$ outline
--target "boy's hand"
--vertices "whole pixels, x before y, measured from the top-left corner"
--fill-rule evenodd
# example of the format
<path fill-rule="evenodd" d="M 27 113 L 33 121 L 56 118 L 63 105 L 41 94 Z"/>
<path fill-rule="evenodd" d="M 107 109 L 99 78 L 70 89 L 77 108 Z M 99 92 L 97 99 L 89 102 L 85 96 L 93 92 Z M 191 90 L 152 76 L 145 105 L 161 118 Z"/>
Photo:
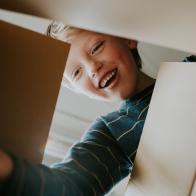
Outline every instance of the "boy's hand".
<path fill-rule="evenodd" d="M 13 167 L 13 163 L 11 157 L 6 153 L 0 149 L 0 183 L 2 183 L 8 179 L 11 174 Z"/>

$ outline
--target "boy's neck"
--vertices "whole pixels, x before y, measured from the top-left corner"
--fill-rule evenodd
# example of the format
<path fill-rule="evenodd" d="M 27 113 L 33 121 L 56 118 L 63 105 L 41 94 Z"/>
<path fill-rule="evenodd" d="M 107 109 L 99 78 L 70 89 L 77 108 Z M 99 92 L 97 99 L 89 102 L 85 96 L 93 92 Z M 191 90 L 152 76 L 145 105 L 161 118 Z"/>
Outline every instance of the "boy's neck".
<path fill-rule="evenodd" d="M 139 93 L 140 92 L 146 88 L 150 86 L 154 83 L 155 83 L 155 79 L 152 78 L 143 73 L 144 72 L 139 71 L 138 76 L 136 89 L 135 93 Z"/>

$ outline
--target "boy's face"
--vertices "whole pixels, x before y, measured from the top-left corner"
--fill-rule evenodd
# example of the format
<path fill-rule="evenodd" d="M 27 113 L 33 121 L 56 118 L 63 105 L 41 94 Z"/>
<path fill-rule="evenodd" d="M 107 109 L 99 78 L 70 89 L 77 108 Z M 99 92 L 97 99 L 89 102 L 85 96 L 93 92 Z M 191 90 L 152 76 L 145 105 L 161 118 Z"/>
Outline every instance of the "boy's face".
<path fill-rule="evenodd" d="M 128 46 L 127 40 L 107 35 L 87 31 L 83 31 L 78 33 L 71 42 L 71 46 L 69 54 L 66 65 L 65 76 L 70 83 L 73 88 L 78 91 L 92 98 L 104 100 L 108 101 L 121 100 L 125 99 L 132 95 L 134 92 L 136 85 L 137 76 L 138 70 L 132 55 Z"/>

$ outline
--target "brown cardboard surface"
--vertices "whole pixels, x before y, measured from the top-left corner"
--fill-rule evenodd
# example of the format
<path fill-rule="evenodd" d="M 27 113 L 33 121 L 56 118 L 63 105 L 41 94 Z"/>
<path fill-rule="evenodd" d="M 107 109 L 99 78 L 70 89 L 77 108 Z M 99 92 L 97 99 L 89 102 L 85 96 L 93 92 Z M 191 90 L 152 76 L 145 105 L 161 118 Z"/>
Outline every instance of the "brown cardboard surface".
<path fill-rule="evenodd" d="M 65 66 L 66 59 L 68 54 L 69 45 L 34 32 L 0 21 L 0 84 L 1 88 L 0 99 L 0 106 L 1 110 L 0 115 L 0 148 L 2 148 L 34 162 L 41 162 L 54 110 Z"/>

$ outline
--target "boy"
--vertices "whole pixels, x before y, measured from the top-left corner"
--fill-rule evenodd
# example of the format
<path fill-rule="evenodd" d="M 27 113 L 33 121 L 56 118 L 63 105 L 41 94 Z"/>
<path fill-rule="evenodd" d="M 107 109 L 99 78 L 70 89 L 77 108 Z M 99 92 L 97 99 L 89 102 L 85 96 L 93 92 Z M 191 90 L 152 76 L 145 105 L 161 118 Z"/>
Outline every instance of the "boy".
<path fill-rule="evenodd" d="M 145 120 L 154 84 L 154 80 L 140 72 L 140 60 L 137 53 L 137 42 L 133 40 L 129 40 L 112 36 L 64 26 L 63 24 L 53 23 L 50 27 L 48 33 L 49 36 L 71 43 L 70 53 L 67 60 L 63 83 L 64 85 L 73 90 L 99 100 L 110 101 L 118 100 L 122 101 L 119 110 L 100 117 L 93 123 L 85 133 L 81 141 L 76 144 L 72 147 L 62 163 L 54 165 L 52 169 L 41 165 L 35 165 L 0 151 L 0 180 L 2 183 L 2 188 L 0 195 L 76 195 L 104 195 L 118 182 L 125 177 L 132 171 L 133 163 Z"/>

